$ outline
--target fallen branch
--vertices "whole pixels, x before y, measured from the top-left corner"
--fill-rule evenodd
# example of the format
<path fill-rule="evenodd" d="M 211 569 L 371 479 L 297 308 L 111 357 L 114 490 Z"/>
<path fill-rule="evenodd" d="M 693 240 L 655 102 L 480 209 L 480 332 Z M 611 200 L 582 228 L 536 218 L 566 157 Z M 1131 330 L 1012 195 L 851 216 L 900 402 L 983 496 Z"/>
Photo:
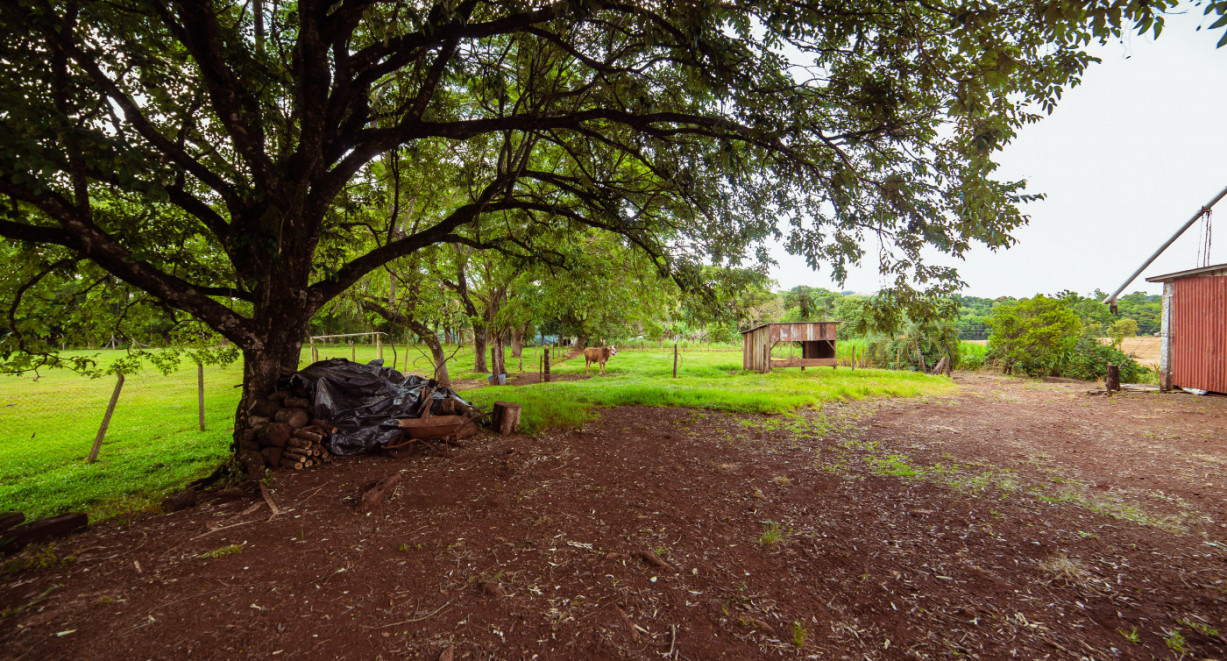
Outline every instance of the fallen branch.
<path fill-rule="evenodd" d="M 385 499 L 388 493 L 394 489 L 399 483 L 402 477 L 401 472 L 396 472 L 373 484 L 365 488 L 359 498 L 359 503 L 358 510 L 361 512 L 369 512 L 380 505 Z"/>

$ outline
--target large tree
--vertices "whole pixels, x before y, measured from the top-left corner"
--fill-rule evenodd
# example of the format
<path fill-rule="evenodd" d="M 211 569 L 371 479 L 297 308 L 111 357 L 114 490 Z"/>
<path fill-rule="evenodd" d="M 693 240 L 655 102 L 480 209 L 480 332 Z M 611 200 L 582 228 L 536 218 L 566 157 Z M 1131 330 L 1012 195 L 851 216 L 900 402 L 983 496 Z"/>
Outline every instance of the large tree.
<path fill-rule="evenodd" d="M 0 7 L 0 194 L 5 200 L 0 235 L 20 242 L 31 272 L 70 272 L 86 261 L 158 300 L 199 319 L 241 348 L 245 359 L 244 390 L 235 428 L 245 429 L 248 407 L 295 365 L 313 313 L 382 264 L 442 242 L 548 258 L 552 248 L 535 239 L 590 228 L 613 232 L 652 255 L 663 273 L 704 260 L 734 261 L 781 232 L 792 249 L 840 274 L 872 238 L 897 282 L 940 290 L 958 276 L 920 261 L 925 245 L 959 256 L 974 242 L 1003 247 L 1020 222 L 1021 184 L 994 181 L 992 156 L 1038 108 L 1049 108 L 1090 61 L 1082 49 L 1092 36 L 1107 37 L 1132 21 L 1146 26 L 1172 0 L 1075 2 L 851 1 L 644 2 L 488 0 L 13 0 Z M 373 166 L 390 160 L 447 190 L 430 210 L 416 209 L 413 228 L 393 216 L 385 225 L 354 223 L 351 194 L 373 180 Z M 482 220 L 511 212 L 527 221 L 504 226 Z"/>

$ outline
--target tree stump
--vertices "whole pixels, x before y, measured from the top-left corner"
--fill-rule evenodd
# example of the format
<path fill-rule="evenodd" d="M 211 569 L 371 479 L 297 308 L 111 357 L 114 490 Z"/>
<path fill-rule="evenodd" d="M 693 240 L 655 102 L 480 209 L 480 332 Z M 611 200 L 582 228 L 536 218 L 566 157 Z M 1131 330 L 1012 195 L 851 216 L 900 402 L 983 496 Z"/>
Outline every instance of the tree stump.
<path fill-rule="evenodd" d="M 1116 391 L 1121 391 L 1119 371 L 1119 366 L 1112 363 L 1108 363 L 1105 381 L 1105 389 L 1110 393 Z"/>
<path fill-rule="evenodd" d="M 505 436 L 517 432 L 522 408 L 519 404 L 501 401 L 496 401 L 493 406 L 492 416 L 494 425 L 500 434 Z"/>

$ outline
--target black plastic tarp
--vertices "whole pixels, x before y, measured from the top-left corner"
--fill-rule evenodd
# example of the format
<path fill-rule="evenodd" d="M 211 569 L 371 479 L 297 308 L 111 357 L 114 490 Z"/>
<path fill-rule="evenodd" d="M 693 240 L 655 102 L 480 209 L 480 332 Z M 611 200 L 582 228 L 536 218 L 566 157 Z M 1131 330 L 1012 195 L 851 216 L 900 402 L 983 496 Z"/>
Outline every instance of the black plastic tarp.
<path fill-rule="evenodd" d="M 331 453 L 339 455 L 359 454 L 399 439 L 398 418 L 417 418 L 423 390 L 429 383 L 427 379 L 414 375 L 405 375 L 392 368 L 384 367 L 381 359 L 362 365 L 339 357 L 314 363 L 292 376 L 291 387 L 297 391 L 304 391 L 313 404 L 312 414 L 317 418 L 328 422 L 338 429 L 327 440 Z M 468 407 L 466 402 L 447 387 L 431 388 L 432 408 L 445 399 L 453 398 Z"/>

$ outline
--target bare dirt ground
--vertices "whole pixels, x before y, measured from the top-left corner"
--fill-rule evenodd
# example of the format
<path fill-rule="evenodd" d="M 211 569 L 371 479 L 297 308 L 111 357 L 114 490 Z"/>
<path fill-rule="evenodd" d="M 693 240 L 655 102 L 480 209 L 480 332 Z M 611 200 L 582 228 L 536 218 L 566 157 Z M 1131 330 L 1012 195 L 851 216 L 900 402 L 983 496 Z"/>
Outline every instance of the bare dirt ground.
<path fill-rule="evenodd" d="M 584 428 L 530 437 L 479 436 L 444 454 L 341 459 L 324 469 L 279 473 L 270 490 L 281 513 L 274 514 L 255 490 L 215 497 L 192 509 L 128 522 L 108 521 L 58 544 L 53 553 L 76 561 L 6 576 L 0 586 L 0 657 L 8 659 L 193 658 L 619 659 L 894 658 L 1198 659 L 1227 657 L 1227 509 L 1225 501 L 1227 398 L 1150 393 L 1089 397 L 1086 386 L 961 374 L 958 395 L 924 400 L 878 400 L 834 406 L 797 418 L 646 408 L 612 408 Z M 400 471 L 403 484 L 375 513 L 356 513 L 352 499 L 363 484 Z"/>

